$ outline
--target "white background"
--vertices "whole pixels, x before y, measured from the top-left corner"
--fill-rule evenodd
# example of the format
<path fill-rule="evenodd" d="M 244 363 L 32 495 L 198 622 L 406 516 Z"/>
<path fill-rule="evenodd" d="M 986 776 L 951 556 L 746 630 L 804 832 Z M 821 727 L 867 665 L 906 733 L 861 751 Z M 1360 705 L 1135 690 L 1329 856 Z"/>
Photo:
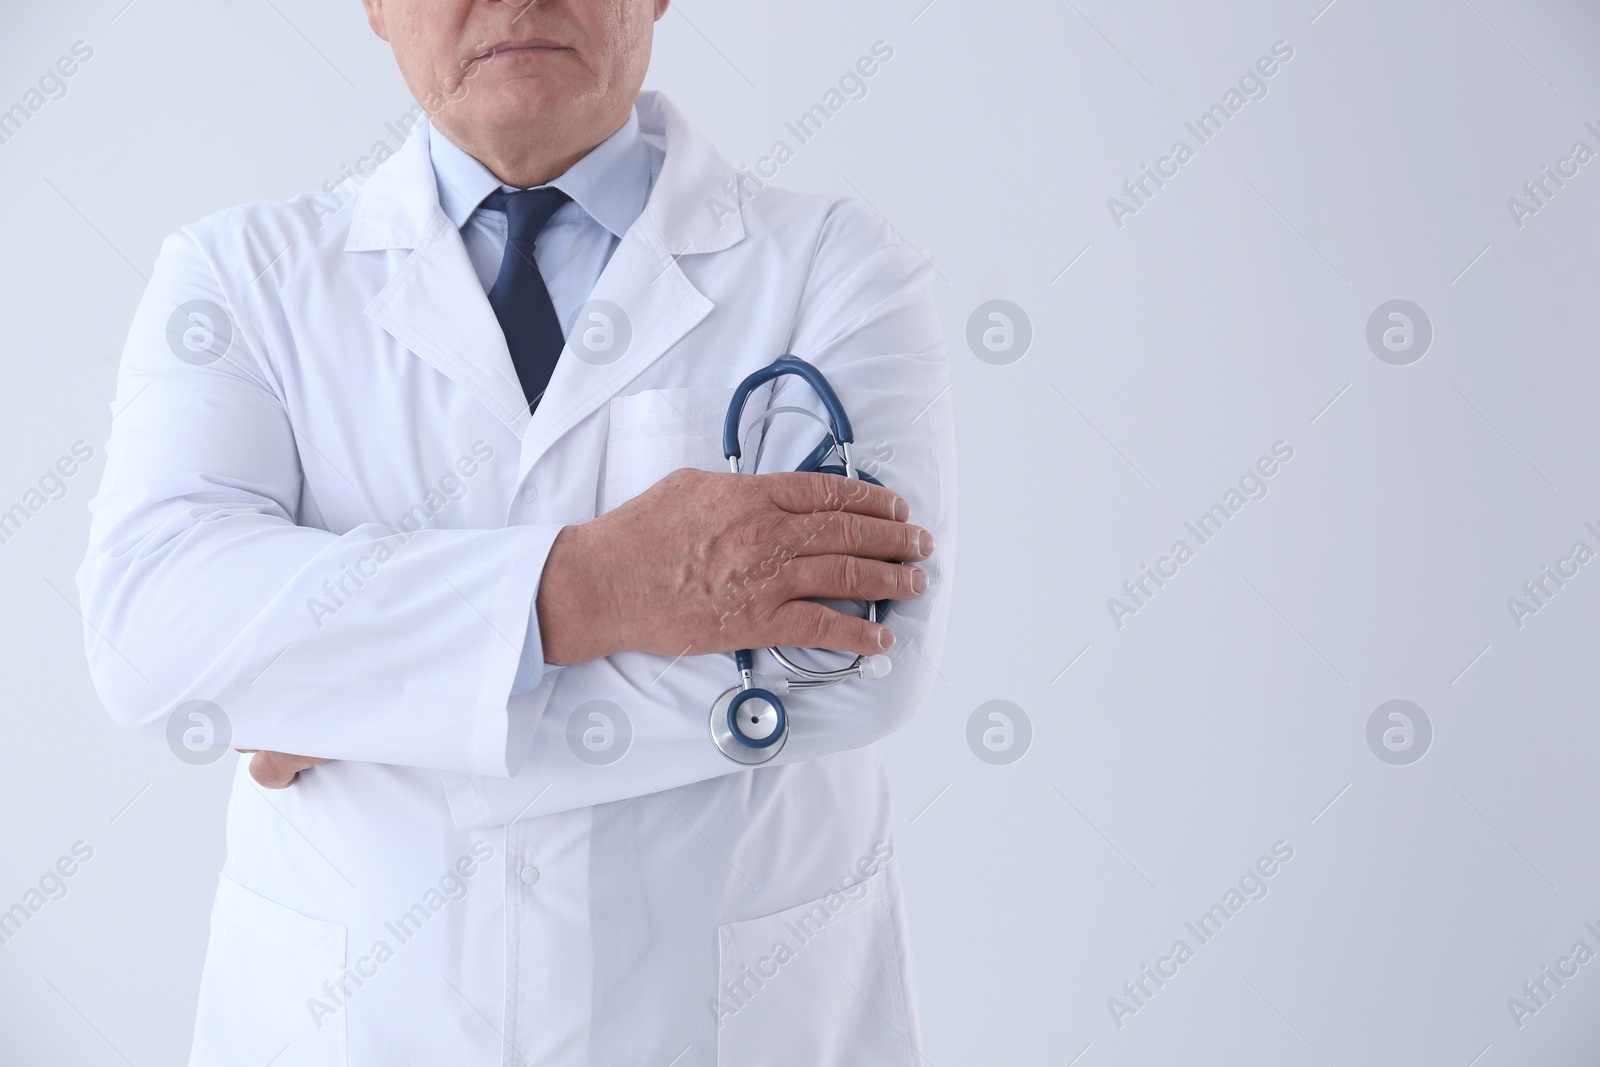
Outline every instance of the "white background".
<path fill-rule="evenodd" d="M 1595 720 L 1600 563 L 1590 563 L 1519 629 L 1505 601 L 1600 523 L 1594 330 L 1600 161 L 1590 163 L 1519 229 L 1505 202 L 1600 123 L 1600 11 L 1581 0 L 1230 0 L 1205 3 L 691 0 L 660 22 L 651 77 L 736 161 L 752 162 L 880 39 L 895 55 L 780 175 L 785 185 L 859 195 L 931 257 L 952 354 L 961 464 L 962 556 L 944 680 L 920 718 L 885 744 L 902 821 L 899 850 L 915 934 L 928 1064 L 1580 1064 L 1600 1052 L 1600 962 L 1589 963 L 1519 1028 L 1505 1002 L 1600 923 L 1600 727 Z M 8 907 L 80 839 L 95 855 L 0 953 L 0 1063 L 159 1065 L 186 1057 L 232 760 L 197 769 L 113 726 L 87 683 L 74 590 L 122 339 L 162 236 L 213 209 L 318 187 L 369 151 L 411 102 L 355 0 L 102 0 L 6 6 L 0 18 L 0 110 L 81 39 L 94 55 L 0 152 L 0 307 L 7 387 L 0 391 L 0 511 L 81 439 L 98 458 L 0 550 L 6 743 L 0 747 L 0 908 Z M 1294 49 L 1267 88 L 1120 228 L 1105 201 L 1158 157 L 1277 40 Z M 1120 629 L 1105 602 L 1176 539 L 1278 440 L 1295 457 Z M 1106 1000 L 1160 955 L 1278 840 L 1294 858 L 1135 1014 L 1115 1025 Z M 1435 733 L 1425 757 L 1406 767 L 1380 762 L 1365 739 L 1373 709 L 1400 697 L 1424 708 Z M 1396 297 L 1422 306 L 1435 334 L 1421 361 L 1393 367 L 1367 347 L 1368 316 Z M 992 366 L 967 347 L 968 317 L 991 298 L 1021 305 L 1035 336 L 1021 360 Z M 996 698 L 1018 704 L 1033 726 L 1023 759 L 993 767 L 968 748 L 968 717 Z"/>

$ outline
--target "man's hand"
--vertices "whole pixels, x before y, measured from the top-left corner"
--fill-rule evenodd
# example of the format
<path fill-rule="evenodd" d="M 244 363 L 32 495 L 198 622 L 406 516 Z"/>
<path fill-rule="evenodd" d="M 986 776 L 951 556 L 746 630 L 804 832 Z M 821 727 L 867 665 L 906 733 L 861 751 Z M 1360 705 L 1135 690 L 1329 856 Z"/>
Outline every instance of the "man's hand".
<path fill-rule="evenodd" d="M 779 645 L 868 654 L 883 652 L 894 642 L 888 627 L 834 610 L 807 598 L 847 600 L 911 599 L 927 590 L 926 572 L 901 562 L 925 560 L 935 548 L 929 531 L 909 524 L 908 504 L 891 490 L 862 481 L 821 473 L 730 474 L 683 468 L 605 515 L 561 530 L 548 556 L 536 602 L 546 662 L 572 665 L 628 649 L 673 656 Z"/>
<path fill-rule="evenodd" d="M 313 766 L 330 762 L 326 759 L 288 754 L 278 752 L 240 749 L 241 753 L 253 753 L 249 770 L 253 779 L 266 788 L 285 788 L 296 780 L 299 773 Z"/>

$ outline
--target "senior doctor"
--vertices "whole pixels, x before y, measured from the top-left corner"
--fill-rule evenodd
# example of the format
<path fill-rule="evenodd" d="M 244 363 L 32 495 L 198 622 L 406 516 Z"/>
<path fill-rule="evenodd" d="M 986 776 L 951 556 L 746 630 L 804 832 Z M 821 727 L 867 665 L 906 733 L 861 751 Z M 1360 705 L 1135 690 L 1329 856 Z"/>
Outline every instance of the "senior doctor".
<path fill-rule="evenodd" d="M 132 730 L 169 739 L 202 709 L 224 744 L 259 753 L 236 767 L 190 1062 L 196 1065 L 910 1065 L 919 1062 L 916 1000 L 885 772 L 874 742 L 906 722 L 929 696 L 947 625 L 956 476 L 947 362 L 926 260 L 880 219 L 848 199 L 751 187 L 663 95 L 639 91 L 665 0 L 363 0 L 428 118 L 344 205 L 313 195 L 228 209 L 180 229 L 164 242 L 125 347 L 87 557 L 79 573 L 92 678 L 111 716 Z M 790 740 L 772 762 L 752 769 L 725 758 L 707 734 L 710 703 L 737 680 L 731 649 L 818 649 L 817 662 L 888 650 L 893 673 L 790 696 Z M 822 431 L 790 408 L 822 409 L 796 378 L 765 386 L 747 408 L 744 474 L 729 474 L 717 438 L 734 385 L 784 352 L 826 373 L 855 422 L 858 459 L 890 489 L 795 470 Z M 886 625 L 861 619 L 844 600 L 894 599 Z"/>

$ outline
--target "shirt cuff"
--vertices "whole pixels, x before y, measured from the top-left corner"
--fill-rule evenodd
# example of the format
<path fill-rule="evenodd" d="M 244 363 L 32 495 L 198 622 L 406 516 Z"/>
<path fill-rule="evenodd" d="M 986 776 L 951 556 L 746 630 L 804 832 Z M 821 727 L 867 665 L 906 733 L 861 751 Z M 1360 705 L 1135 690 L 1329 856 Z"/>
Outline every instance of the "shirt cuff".
<path fill-rule="evenodd" d="M 518 667 L 510 692 L 514 696 L 530 691 L 548 679 L 552 679 L 562 666 L 544 662 L 542 642 L 537 616 L 537 594 L 530 608 L 525 637 L 521 650 Z"/>
<path fill-rule="evenodd" d="M 538 587 L 536 583 L 528 606 L 524 639 L 518 655 L 517 667 L 506 702 L 505 769 L 507 774 L 515 775 L 526 758 L 556 678 L 562 667 L 545 661 L 537 605 Z M 547 542 L 541 540 L 538 582 L 542 583 L 543 566 L 554 538 L 553 534 Z"/>
<path fill-rule="evenodd" d="M 485 616 L 494 632 L 487 649 L 478 706 L 479 712 L 469 745 L 472 757 L 469 765 L 472 773 L 502 776 L 514 773 L 514 767 L 526 754 L 522 750 L 531 731 L 530 717 L 535 725 L 552 688 L 554 665 L 544 665 L 542 643 L 536 623 L 537 593 L 551 546 L 562 528 L 561 524 L 521 526 L 522 544 L 506 566 L 497 605 Z M 532 680 L 532 688 L 517 692 L 515 684 Z M 524 630 L 520 648 L 515 634 L 519 623 Z M 524 658 L 532 664 L 525 670 Z"/>

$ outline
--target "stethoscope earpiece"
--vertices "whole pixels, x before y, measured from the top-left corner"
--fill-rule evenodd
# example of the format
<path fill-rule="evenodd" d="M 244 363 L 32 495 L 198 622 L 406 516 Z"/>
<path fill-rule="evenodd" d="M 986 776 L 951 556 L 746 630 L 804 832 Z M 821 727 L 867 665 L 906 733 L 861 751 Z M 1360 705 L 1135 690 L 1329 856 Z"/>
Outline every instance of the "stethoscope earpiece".
<path fill-rule="evenodd" d="M 889 676 L 894 662 L 885 654 L 876 654 L 863 658 L 860 668 L 861 677 L 873 679 Z"/>

